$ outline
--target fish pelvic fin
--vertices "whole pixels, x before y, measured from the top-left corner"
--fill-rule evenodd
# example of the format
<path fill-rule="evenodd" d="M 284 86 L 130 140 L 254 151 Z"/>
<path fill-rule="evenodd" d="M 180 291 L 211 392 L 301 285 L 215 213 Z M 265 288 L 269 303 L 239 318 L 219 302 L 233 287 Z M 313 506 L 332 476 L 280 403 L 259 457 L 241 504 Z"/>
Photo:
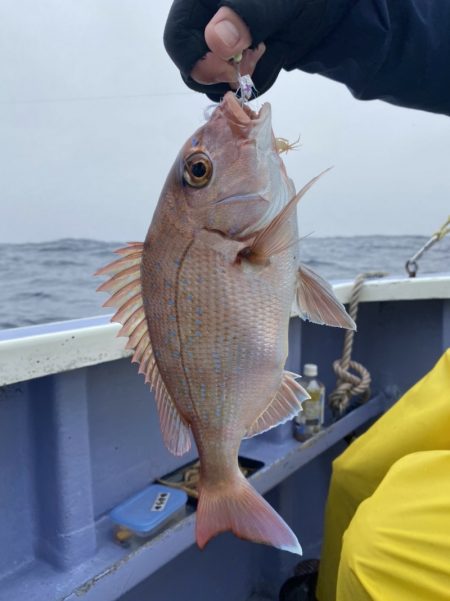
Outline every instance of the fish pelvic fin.
<path fill-rule="evenodd" d="M 302 402 L 310 397 L 308 394 L 295 379 L 301 377 L 293 372 L 284 371 L 281 384 L 277 392 L 267 406 L 246 431 L 245 438 L 249 438 L 267 431 L 292 419 L 302 410 Z"/>
<path fill-rule="evenodd" d="M 339 327 L 354 330 L 356 330 L 356 325 L 352 318 L 349 316 L 341 302 L 337 299 L 329 283 L 308 267 L 301 264 L 298 270 L 296 299 L 297 303 L 298 312 L 301 318 L 318 324 Z"/>
<path fill-rule="evenodd" d="M 169 451 L 175 455 L 183 455 L 191 448 L 190 426 L 179 413 L 166 387 L 158 368 L 151 344 L 144 308 L 141 280 L 141 266 L 144 244 L 134 242 L 114 252 L 122 257 L 98 270 L 95 275 L 103 275 L 108 274 L 111 278 L 99 286 L 98 291 L 108 292 L 111 296 L 103 305 L 116 308 L 116 312 L 111 320 L 122 325 L 117 335 L 128 337 L 126 348 L 134 351 L 132 362 L 140 364 L 138 373 L 144 375 L 145 383 L 149 385 L 154 394 L 159 415 L 162 434 L 164 442 Z"/>
<path fill-rule="evenodd" d="M 196 536 L 198 546 L 203 549 L 210 539 L 222 532 L 231 531 L 239 538 L 271 546 L 300 555 L 302 555 L 302 550 L 295 534 L 271 506 L 248 482 L 239 472 L 235 479 L 219 487 L 201 486 L 197 511 Z"/>

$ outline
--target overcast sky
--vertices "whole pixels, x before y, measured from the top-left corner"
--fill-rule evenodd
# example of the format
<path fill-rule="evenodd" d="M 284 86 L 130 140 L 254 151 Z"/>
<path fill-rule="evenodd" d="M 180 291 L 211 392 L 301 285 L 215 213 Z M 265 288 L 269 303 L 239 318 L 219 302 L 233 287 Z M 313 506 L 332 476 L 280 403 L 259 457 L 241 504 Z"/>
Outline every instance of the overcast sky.
<path fill-rule="evenodd" d="M 164 180 L 181 144 L 203 121 L 203 109 L 210 103 L 205 96 L 188 91 L 165 53 L 161 38 L 170 1 L 134 0 L 0 0 L 0 242 L 40 241 L 66 237 L 85 237 L 109 240 L 143 240 Z M 300 134 L 303 146 L 286 157 L 287 168 L 298 187 L 329 165 L 336 166 L 302 201 L 298 216 L 302 235 L 313 232 L 315 236 L 369 234 L 432 234 L 450 213 L 450 118 L 395 107 L 379 102 L 359 102 L 342 86 L 316 76 L 293 72 L 281 75 L 272 91 L 261 97 L 272 104 L 275 135 L 295 140 Z"/>

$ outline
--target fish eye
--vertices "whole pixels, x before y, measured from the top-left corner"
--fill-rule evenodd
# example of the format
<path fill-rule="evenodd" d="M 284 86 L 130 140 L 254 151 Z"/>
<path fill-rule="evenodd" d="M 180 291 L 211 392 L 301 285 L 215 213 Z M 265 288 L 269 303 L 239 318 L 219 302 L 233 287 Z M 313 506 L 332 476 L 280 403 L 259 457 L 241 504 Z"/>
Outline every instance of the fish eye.
<path fill-rule="evenodd" d="M 189 185 L 196 188 L 200 188 L 206 186 L 209 182 L 212 176 L 212 163 L 209 157 L 204 152 L 195 152 L 187 157 L 184 162 L 183 179 Z"/>

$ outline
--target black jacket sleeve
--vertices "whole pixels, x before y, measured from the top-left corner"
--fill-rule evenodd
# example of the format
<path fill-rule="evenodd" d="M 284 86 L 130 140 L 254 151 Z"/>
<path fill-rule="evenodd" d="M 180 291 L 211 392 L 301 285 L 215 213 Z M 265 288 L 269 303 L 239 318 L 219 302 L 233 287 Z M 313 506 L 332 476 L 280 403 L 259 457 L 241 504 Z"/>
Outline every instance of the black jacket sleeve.
<path fill-rule="evenodd" d="M 318 73 L 345 84 L 356 98 L 368 100 L 377 98 L 398 105 L 450 115 L 450 0 L 358 0 L 325 38 L 307 53 L 294 57 L 283 65 L 288 70 L 297 68 L 312 73 Z"/>
<path fill-rule="evenodd" d="M 227 84 L 204 86 L 196 83 L 188 75 L 195 63 L 208 50 L 203 37 L 204 26 L 220 6 L 228 6 L 237 12 L 249 27 L 254 46 L 263 40 L 267 48 L 252 77 L 259 94 L 270 88 L 282 68 L 287 70 L 300 69 L 310 73 L 317 73 L 344 83 L 357 99 L 380 99 L 399 105 L 450 115 L 450 0 L 222 0 L 175 0 L 166 27 L 164 39 L 167 50 L 179 68 L 185 81 L 191 88 L 207 93 L 216 102 L 229 88 Z"/>
<path fill-rule="evenodd" d="M 293 63 L 321 41 L 332 29 L 341 17 L 356 0 L 174 0 L 169 13 L 164 32 L 164 42 L 167 52 L 179 69 L 183 79 L 190 88 L 205 93 L 214 101 L 218 101 L 231 88 L 226 84 L 203 85 L 196 82 L 189 75 L 193 67 L 209 50 L 204 39 L 204 29 L 209 21 L 221 6 L 227 6 L 236 12 L 248 26 L 252 39 L 252 47 L 256 47 L 261 41 L 265 41 L 266 51 L 258 63 L 252 78 L 258 94 L 263 94 L 273 84 L 282 68 L 289 63 L 296 67 Z"/>

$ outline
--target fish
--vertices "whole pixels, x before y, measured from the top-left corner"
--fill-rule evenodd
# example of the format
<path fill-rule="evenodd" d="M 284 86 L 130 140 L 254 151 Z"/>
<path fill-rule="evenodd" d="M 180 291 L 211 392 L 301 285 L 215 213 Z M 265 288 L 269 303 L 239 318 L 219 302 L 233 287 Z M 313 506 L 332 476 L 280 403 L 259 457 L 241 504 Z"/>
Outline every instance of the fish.
<path fill-rule="evenodd" d="M 189 450 L 194 437 L 200 460 L 200 485 L 196 519 L 196 541 L 201 550 L 215 535 L 228 530 L 240 538 L 301 554 L 301 547 L 295 533 L 242 475 L 237 464 L 241 441 L 267 431 L 295 417 L 308 397 L 295 374 L 284 369 L 288 351 L 288 328 L 293 302 L 300 316 L 316 323 L 352 329 L 356 327 L 326 281 L 298 261 L 297 203 L 318 178 L 314 178 L 297 193 L 281 159 L 271 124 L 271 106 L 266 102 L 257 113 L 229 92 L 203 125 L 183 145 L 167 177 L 144 242 L 133 242 L 115 252 L 121 257 L 96 272 L 110 277 L 98 289 L 111 295 L 104 305 L 117 309 L 111 320 L 122 325 L 117 335 L 129 337 L 126 347 L 134 351 L 132 359 L 153 391 L 159 415 L 162 437 L 168 450 L 179 457 Z"/>

